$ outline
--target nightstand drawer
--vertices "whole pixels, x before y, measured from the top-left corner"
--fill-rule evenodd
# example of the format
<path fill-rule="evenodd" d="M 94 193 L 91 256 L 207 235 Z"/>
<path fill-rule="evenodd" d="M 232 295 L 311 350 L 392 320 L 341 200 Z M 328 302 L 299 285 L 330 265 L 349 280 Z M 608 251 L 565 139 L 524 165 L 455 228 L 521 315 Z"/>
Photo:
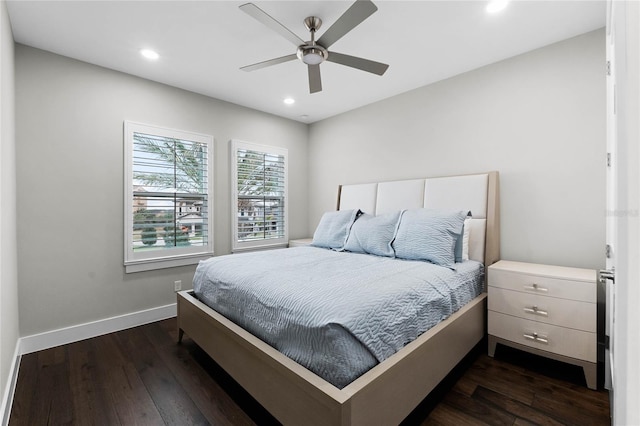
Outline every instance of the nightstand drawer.
<path fill-rule="evenodd" d="M 595 363 L 596 359 L 596 334 L 542 323 L 495 312 L 489 310 L 488 319 L 488 333 L 497 337 L 541 350 Z"/>
<path fill-rule="evenodd" d="M 522 318 L 554 325 L 590 332 L 596 332 L 596 306 L 592 303 L 562 299 L 493 287 L 488 287 L 488 309 L 494 311 Z"/>
<path fill-rule="evenodd" d="M 545 296 L 596 303 L 596 288 L 594 282 L 575 281 L 571 280 L 554 278 L 544 276 L 527 274 L 497 269 L 492 269 L 489 274 L 489 286 L 497 287 L 517 291 Z"/>

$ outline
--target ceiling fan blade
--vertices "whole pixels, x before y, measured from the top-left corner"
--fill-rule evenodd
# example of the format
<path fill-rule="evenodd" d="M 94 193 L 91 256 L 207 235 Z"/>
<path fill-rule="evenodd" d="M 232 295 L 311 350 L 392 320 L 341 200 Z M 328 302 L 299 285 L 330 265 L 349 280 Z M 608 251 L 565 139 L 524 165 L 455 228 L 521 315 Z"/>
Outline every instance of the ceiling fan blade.
<path fill-rule="evenodd" d="M 325 31 L 318 41 L 318 44 L 328 49 L 333 44 L 362 22 L 375 12 L 378 8 L 369 0 L 357 0 L 330 28 Z"/>
<path fill-rule="evenodd" d="M 247 3 L 239 6 L 240 9 L 274 31 L 278 33 L 298 47 L 306 43 L 294 33 L 258 7 L 251 3 Z"/>
<path fill-rule="evenodd" d="M 241 67 L 240 69 L 244 71 L 252 71 L 278 64 L 298 59 L 296 54 L 292 54 L 281 57 L 269 60 Z"/>
<path fill-rule="evenodd" d="M 390 65 L 378 62 L 358 57 L 343 54 L 335 52 L 329 52 L 327 60 L 328 61 L 351 67 L 382 76 Z"/>
<path fill-rule="evenodd" d="M 318 65 L 308 65 L 308 69 L 309 85 L 310 93 L 314 93 L 322 91 L 322 87 L 320 69 L 319 63 Z"/>

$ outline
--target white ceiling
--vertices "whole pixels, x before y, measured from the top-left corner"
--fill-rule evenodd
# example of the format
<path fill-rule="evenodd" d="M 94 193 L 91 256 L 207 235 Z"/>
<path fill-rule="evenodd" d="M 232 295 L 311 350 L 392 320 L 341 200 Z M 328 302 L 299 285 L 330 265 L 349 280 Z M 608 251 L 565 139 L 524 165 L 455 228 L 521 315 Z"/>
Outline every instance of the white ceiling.
<path fill-rule="evenodd" d="M 297 60 L 250 72 L 240 71 L 241 66 L 295 53 L 295 46 L 237 8 L 248 1 L 47 1 L 15 0 L 7 3 L 15 41 L 20 43 L 295 120 L 310 123 L 540 47 L 603 27 L 605 23 L 606 8 L 604 0 L 534 1 L 512 1 L 504 11 L 494 15 L 485 13 L 486 1 L 414 1 L 374 0 L 379 10 L 332 46 L 331 50 L 390 64 L 386 75 L 378 76 L 328 62 L 321 64 L 323 92 L 309 94 L 306 66 Z M 324 22 L 318 37 L 352 4 L 351 0 L 329 1 L 284 1 L 254 0 L 255 4 L 305 40 L 310 39 L 302 21 L 307 16 L 319 16 Z M 143 59 L 138 52 L 142 48 L 152 48 L 162 56 L 154 62 Z M 287 97 L 295 98 L 295 105 L 285 105 L 282 100 Z"/>

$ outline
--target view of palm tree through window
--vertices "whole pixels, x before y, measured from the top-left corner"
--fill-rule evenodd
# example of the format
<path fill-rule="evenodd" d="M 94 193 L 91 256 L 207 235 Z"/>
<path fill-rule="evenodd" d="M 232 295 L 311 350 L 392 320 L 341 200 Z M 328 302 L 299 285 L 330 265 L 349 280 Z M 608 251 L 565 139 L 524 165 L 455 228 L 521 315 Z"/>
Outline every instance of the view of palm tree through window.
<path fill-rule="evenodd" d="M 237 183 L 238 241 L 250 241 L 280 238 L 284 238 L 285 232 L 285 156 L 246 149 L 237 149 Z"/>
<path fill-rule="evenodd" d="M 207 228 L 209 207 L 207 195 L 208 178 L 207 173 L 207 144 L 134 132 L 133 137 L 133 251 L 156 250 L 188 246 L 206 246 L 209 233 Z"/>

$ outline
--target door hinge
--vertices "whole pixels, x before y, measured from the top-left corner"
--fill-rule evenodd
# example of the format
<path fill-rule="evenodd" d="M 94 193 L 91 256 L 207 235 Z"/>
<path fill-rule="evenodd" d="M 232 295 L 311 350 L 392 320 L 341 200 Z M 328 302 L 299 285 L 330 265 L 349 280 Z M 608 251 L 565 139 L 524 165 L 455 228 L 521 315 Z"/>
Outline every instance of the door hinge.
<path fill-rule="evenodd" d="M 606 75 L 609 76 L 611 75 L 611 61 L 608 60 L 606 63 Z"/>
<path fill-rule="evenodd" d="M 610 336 L 606 335 L 604 337 L 604 348 L 608 350 L 610 349 Z"/>
<path fill-rule="evenodd" d="M 611 167 L 611 163 L 612 159 L 611 153 L 607 153 L 607 167 Z"/>

